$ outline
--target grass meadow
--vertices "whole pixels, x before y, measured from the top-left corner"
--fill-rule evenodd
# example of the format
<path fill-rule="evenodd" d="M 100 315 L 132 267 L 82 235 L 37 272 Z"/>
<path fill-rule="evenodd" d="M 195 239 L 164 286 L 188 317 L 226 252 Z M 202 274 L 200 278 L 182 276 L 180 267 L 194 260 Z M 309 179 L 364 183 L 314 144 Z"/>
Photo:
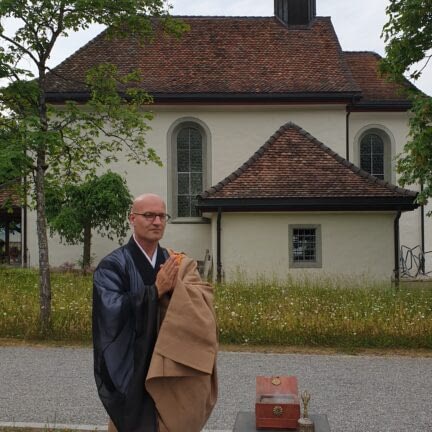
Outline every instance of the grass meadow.
<path fill-rule="evenodd" d="M 342 349 L 369 348 L 399 348 L 432 349 L 432 285 L 427 283 L 402 284 L 398 290 L 387 285 L 377 285 L 362 281 L 354 281 L 329 279 L 276 282 L 261 280 L 251 283 L 242 281 L 215 286 L 215 306 L 221 343 L 251 346 L 256 345 L 322 347 L 330 347 Z M 0 269 L 0 339 L 38 340 L 38 314 L 39 306 L 38 275 L 33 269 Z M 87 343 L 91 342 L 91 276 L 74 273 L 54 273 L 52 275 L 52 341 Z"/>

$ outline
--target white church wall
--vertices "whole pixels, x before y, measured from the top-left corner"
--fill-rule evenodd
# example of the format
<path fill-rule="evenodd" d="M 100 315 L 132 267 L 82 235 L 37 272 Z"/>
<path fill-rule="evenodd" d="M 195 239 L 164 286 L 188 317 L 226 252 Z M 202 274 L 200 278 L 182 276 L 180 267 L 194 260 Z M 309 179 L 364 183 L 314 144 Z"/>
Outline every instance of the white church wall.
<path fill-rule="evenodd" d="M 240 276 L 252 279 L 261 276 L 268 278 L 284 279 L 289 275 L 293 277 L 357 277 L 368 279 L 390 281 L 393 273 L 394 265 L 394 243 L 393 229 L 394 213 L 267 213 L 260 214 L 247 213 L 223 213 L 222 220 L 221 256 L 225 280 L 231 280 Z M 291 268 L 289 262 L 290 247 L 289 242 L 289 225 L 319 225 L 321 232 L 322 264 L 321 268 Z"/>

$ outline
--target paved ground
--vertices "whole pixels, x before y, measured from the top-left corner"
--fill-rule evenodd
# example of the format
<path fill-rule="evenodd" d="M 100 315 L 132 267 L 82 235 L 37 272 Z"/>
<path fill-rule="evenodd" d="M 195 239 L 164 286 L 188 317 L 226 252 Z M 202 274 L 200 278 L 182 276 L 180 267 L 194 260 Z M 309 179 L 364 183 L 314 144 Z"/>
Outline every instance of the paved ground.
<path fill-rule="evenodd" d="M 310 412 L 327 413 L 332 432 L 432 432 L 432 358 L 355 356 L 243 353 L 221 352 L 218 360 L 220 393 L 217 406 L 207 425 L 207 430 L 231 430 L 238 410 L 254 410 L 255 375 L 289 374 L 297 375 L 301 389 L 308 389 L 312 394 Z M 54 348 L 0 347 L 0 422 L 24 422 L 104 425 L 107 417 L 96 395 L 92 372 L 92 357 L 90 349 Z"/>

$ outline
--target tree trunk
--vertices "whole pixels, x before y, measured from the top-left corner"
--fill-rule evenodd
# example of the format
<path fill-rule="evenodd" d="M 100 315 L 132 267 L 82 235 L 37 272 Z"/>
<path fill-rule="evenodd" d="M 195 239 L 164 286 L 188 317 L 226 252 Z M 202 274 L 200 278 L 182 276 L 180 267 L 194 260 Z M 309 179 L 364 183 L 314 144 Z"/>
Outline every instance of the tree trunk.
<path fill-rule="evenodd" d="M 82 268 L 84 272 L 90 267 L 91 261 L 91 225 L 90 223 L 86 223 L 84 227 L 84 246 L 83 253 Z"/>
<path fill-rule="evenodd" d="M 48 242 L 45 200 L 45 172 L 47 168 L 46 161 L 46 139 L 48 128 L 47 110 L 45 92 L 45 65 L 43 61 L 39 66 L 39 110 L 40 130 L 44 137 L 38 146 L 35 182 L 36 190 L 37 228 L 39 256 L 39 276 L 40 298 L 40 330 L 42 336 L 46 336 L 51 329 L 51 291 Z"/>
<path fill-rule="evenodd" d="M 49 258 L 47 227 L 45 211 L 45 206 L 44 165 L 45 155 L 41 153 L 38 158 L 36 177 L 37 223 L 38 246 L 39 252 L 39 276 L 40 298 L 40 329 L 42 337 L 47 335 L 51 327 L 51 286 L 50 281 Z"/>

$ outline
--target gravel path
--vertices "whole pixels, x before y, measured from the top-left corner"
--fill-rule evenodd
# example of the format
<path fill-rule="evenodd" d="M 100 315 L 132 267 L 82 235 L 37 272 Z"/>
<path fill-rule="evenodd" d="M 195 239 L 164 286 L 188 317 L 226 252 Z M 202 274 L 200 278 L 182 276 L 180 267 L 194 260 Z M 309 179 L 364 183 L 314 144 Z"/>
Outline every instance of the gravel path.
<path fill-rule="evenodd" d="M 254 411 L 255 375 L 294 375 L 298 377 L 300 389 L 308 389 L 312 394 L 310 412 L 327 413 L 332 432 L 432 432 L 432 358 L 281 354 L 243 353 L 220 352 L 218 363 L 220 393 L 218 403 L 206 427 L 209 430 L 232 430 L 237 411 Z M 22 422 L 86 424 L 102 425 L 106 423 L 106 415 L 96 395 L 92 372 L 92 354 L 90 349 L 66 348 L 0 347 L 0 422 Z"/>

